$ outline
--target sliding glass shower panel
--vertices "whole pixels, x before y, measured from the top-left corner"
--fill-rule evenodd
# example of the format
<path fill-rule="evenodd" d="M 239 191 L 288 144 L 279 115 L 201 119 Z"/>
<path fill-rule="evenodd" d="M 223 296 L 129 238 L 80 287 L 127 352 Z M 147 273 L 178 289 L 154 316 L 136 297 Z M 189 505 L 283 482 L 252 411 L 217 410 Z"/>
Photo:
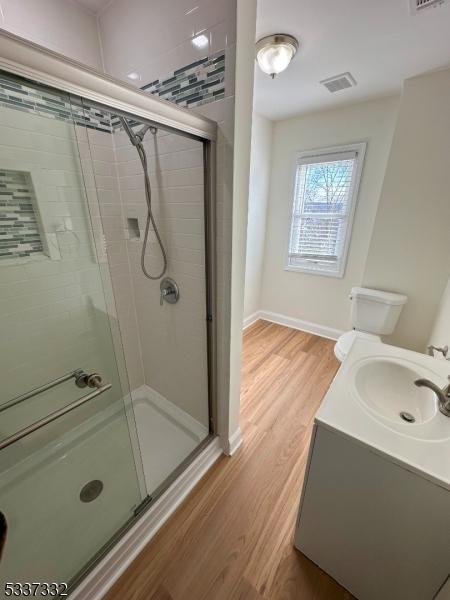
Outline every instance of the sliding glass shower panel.
<path fill-rule="evenodd" d="M 69 583 L 130 519 L 147 495 L 110 279 L 95 188 L 87 170 L 82 171 L 83 152 L 89 151 L 84 123 L 95 132 L 103 132 L 104 124 L 78 106 L 71 106 L 68 95 L 0 72 L 0 444 L 0 509 L 9 527 L 0 567 L 0 591 L 6 582 L 47 581 Z"/>
<path fill-rule="evenodd" d="M 86 128 L 90 157 L 86 156 L 86 170 L 93 173 L 105 238 L 105 244 L 117 308 L 132 396 L 147 488 L 153 496 L 210 434 L 207 321 L 208 317 L 206 263 L 208 256 L 205 225 L 207 214 L 205 189 L 204 143 L 199 139 L 143 121 L 133 115 L 121 114 L 84 102 L 85 116 L 92 115 L 109 127 L 109 132 Z"/>

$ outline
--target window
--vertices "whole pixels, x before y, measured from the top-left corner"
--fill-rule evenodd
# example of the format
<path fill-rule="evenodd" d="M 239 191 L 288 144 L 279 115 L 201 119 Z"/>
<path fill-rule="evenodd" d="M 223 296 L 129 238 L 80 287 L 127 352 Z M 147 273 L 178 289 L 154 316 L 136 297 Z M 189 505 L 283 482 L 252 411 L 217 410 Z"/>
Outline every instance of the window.
<path fill-rule="evenodd" d="M 362 143 L 343 147 L 329 148 L 314 152 L 302 153 L 298 156 L 296 166 L 293 205 L 290 228 L 287 269 L 342 277 L 344 272 L 359 184 L 366 144 Z"/>

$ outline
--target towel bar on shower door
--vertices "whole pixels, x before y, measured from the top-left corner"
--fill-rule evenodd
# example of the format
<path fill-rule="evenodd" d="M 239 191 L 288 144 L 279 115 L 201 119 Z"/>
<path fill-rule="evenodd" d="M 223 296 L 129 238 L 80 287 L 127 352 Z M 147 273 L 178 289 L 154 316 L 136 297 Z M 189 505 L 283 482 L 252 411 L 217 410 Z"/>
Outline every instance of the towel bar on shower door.
<path fill-rule="evenodd" d="M 53 388 L 54 387 L 71 379 L 75 379 L 76 386 L 81 388 L 86 387 L 99 387 L 101 383 L 101 377 L 96 373 L 88 374 L 82 369 L 76 369 L 76 370 L 66 374 L 54 380 L 20 396 L 16 397 L 0 406 L 0 413 L 16 405 Z"/>
<path fill-rule="evenodd" d="M 45 417 L 20 430 L 14 434 L 0 441 L 0 450 L 4 449 L 27 436 L 37 430 L 54 421 L 110 389 L 113 386 L 109 383 L 98 385 L 96 390 L 62 408 L 51 413 Z"/>

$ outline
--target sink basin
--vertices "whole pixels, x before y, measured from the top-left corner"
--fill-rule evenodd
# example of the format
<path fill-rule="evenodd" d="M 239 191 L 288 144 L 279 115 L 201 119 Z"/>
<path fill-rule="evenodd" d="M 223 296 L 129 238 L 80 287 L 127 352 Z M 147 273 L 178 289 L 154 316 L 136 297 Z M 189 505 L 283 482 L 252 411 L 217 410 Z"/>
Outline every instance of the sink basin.
<path fill-rule="evenodd" d="M 368 361 L 359 367 L 355 374 L 355 386 L 362 402 L 374 411 L 387 419 L 397 422 L 408 422 L 406 415 L 410 415 L 414 421 L 408 421 L 414 423 L 425 423 L 435 416 L 438 409 L 435 395 L 433 391 L 425 387 L 420 388 L 414 385 L 414 381 L 422 377 L 421 373 L 404 364 L 385 359 Z"/>
<path fill-rule="evenodd" d="M 450 362 L 409 350 L 370 340 L 357 338 L 338 371 L 315 417 L 315 423 L 365 446 L 403 467 L 443 487 L 450 492 L 450 418 L 440 413 L 437 398 L 432 390 L 415 386 L 414 381 L 421 378 L 429 379 L 442 389 L 447 384 L 450 371 Z M 404 420 L 405 413 L 412 417 L 412 421 Z"/>
<path fill-rule="evenodd" d="M 386 357 L 373 357 L 368 359 L 355 363 L 353 373 L 353 393 L 364 408 L 368 410 L 373 417 L 388 427 L 408 436 L 430 440 L 435 440 L 449 437 L 449 429 L 444 416 L 439 412 L 437 398 L 433 391 L 425 387 L 418 387 L 413 384 L 415 380 L 425 377 L 435 382 L 439 385 L 443 384 L 436 376 L 436 374 L 410 362 Z"/>

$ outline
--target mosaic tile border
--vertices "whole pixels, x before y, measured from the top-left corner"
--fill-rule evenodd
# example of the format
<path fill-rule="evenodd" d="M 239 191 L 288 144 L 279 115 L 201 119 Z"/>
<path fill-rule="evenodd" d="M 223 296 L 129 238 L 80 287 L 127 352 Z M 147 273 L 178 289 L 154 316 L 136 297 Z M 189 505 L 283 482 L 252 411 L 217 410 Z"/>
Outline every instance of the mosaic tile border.
<path fill-rule="evenodd" d="M 176 70 L 162 78 L 142 86 L 141 90 L 145 91 L 177 104 L 182 107 L 191 108 L 221 99 L 225 97 L 225 49 L 209 57 L 203 58 Z"/>
<path fill-rule="evenodd" d="M 0 71 L 0 106 L 6 107 L 84 126 L 88 128 L 111 133 L 118 123 L 111 123 L 110 114 L 75 99 L 70 100 L 68 94 Z M 225 98 L 225 49 L 208 57 L 204 57 L 140 88 L 143 91 L 169 101 L 186 108 L 193 108 Z"/>
<path fill-rule="evenodd" d="M 42 86 L 37 83 L 29 83 L 25 80 L 19 79 L 0 71 L 0 106 L 2 106 L 68 122 L 74 122 L 79 125 L 102 131 L 111 132 L 111 126 L 109 117 L 94 107 L 85 106 L 75 101 L 71 102 L 68 95 L 63 92 Z"/>

